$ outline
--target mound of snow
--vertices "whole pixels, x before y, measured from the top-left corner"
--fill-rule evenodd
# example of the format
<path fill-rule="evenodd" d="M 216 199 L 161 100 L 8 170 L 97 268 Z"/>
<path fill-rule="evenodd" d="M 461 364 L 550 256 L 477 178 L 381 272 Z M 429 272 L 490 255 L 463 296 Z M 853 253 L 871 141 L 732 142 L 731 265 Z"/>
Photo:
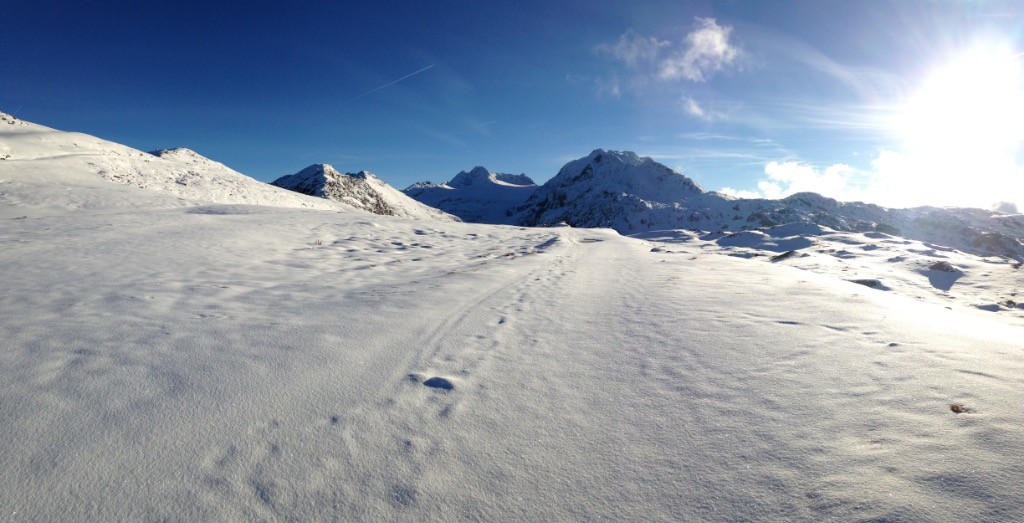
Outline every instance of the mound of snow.
<path fill-rule="evenodd" d="M 341 173 L 329 164 L 314 164 L 294 174 L 284 176 L 272 182 L 272 185 L 300 193 L 343 203 L 374 214 L 396 216 L 417 219 L 430 219 L 456 221 L 456 217 L 422 204 L 408 197 L 371 173 L 364 171 L 356 173 Z"/>

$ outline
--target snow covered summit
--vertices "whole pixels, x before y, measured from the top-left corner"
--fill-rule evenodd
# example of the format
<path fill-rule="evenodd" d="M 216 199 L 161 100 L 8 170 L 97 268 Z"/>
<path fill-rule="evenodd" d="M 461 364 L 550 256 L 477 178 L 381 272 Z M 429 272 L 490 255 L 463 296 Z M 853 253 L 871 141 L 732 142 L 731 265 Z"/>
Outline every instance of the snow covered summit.
<path fill-rule="evenodd" d="M 471 170 L 458 173 L 451 181 L 443 184 L 420 182 L 412 185 L 403 191 L 408 196 L 422 203 L 455 215 L 468 222 L 507 224 L 512 223 L 508 210 L 521 204 L 538 188 L 533 180 L 525 174 L 514 174 L 491 172 L 484 167 L 478 166 Z"/>
<path fill-rule="evenodd" d="M 524 174 L 515 174 L 491 172 L 482 166 L 477 166 L 468 172 L 462 171 L 455 176 L 447 185 L 451 187 L 468 187 L 473 185 L 477 186 L 491 184 L 502 186 L 535 186 L 535 182 L 531 178 Z"/>
<path fill-rule="evenodd" d="M 371 173 L 364 171 L 356 173 L 341 173 L 329 164 L 314 164 L 296 173 L 281 177 L 271 183 L 272 185 L 300 193 L 347 204 L 359 209 L 381 215 L 388 215 L 418 219 L 430 219 L 455 221 L 457 218 L 444 212 L 419 203 L 405 195 Z"/>
<path fill-rule="evenodd" d="M 633 152 L 596 149 L 586 157 L 567 163 L 557 175 L 542 186 L 522 205 L 511 211 L 514 221 L 522 225 L 533 226 L 563 222 L 580 227 L 610 227 L 622 232 L 650 229 L 654 227 L 678 228 L 687 223 L 689 203 L 700 205 L 699 199 L 706 194 L 697 184 L 685 176 L 647 157 L 640 157 Z"/>

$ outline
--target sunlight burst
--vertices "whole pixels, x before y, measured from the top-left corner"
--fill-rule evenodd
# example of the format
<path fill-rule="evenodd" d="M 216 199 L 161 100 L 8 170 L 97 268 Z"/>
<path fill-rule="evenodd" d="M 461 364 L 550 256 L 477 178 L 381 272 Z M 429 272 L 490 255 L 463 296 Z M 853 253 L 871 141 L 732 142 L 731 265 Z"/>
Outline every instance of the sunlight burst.
<path fill-rule="evenodd" d="M 1024 73 L 1021 65 L 1024 56 L 1007 47 L 981 46 L 965 52 L 932 73 L 899 112 L 895 127 L 902 137 L 906 148 L 900 159 L 898 169 L 885 169 L 887 176 L 896 174 L 900 180 L 886 180 L 892 188 L 905 192 L 915 192 L 937 205 L 966 205 L 990 207 L 1000 194 L 1013 200 L 1021 198 L 1022 170 L 1015 159 L 1024 140 Z"/>
<path fill-rule="evenodd" d="M 902 130 L 909 146 L 948 153 L 950 148 L 958 150 L 960 154 L 973 155 L 1007 147 L 1020 141 L 1022 137 L 1021 117 L 1024 113 L 1024 91 L 1022 85 L 1021 57 L 1007 49 L 979 48 L 966 53 L 933 74 L 906 107 L 902 117 Z"/>

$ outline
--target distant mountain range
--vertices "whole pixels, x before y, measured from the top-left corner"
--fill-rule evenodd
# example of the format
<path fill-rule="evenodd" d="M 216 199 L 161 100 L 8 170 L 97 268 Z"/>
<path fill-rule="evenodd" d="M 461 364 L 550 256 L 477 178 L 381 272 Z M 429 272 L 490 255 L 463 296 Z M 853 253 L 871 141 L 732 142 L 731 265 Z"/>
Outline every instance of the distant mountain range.
<path fill-rule="evenodd" d="M 1005 256 L 1024 261 L 1024 215 L 974 209 L 922 207 L 895 210 L 861 202 L 841 202 L 813 193 L 799 193 L 780 200 L 740 199 L 704 190 L 687 177 L 655 161 L 632 153 L 597 149 L 585 157 L 569 162 L 551 179 L 539 187 L 525 174 L 492 173 L 481 166 L 459 174 L 445 184 L 422 182 L 398 191 L 369 172 L 343 173 L 326 164 L 316 164 L 266 185 L 188 149 L 167 149 L 148 153 L 84 134 L 59 131 L 0 113 L 0 160 L 27 172 L 58 172 L 68 176 L 85 176 L 166 193 L 195 201 L 229 204 L 249 204 L 364 211 L 416 219 L 447 220 L 527 226 L 569 225 L 575 227 L 607 227 L 626 235 L 655 230 L 683 229 L 728 234 L 791 223 L 814 224 L 841 231 L 900 236 L 985 256 Z"/>
<path fill-rule="evenodd" d="M 429 182 L 419 182 L 403 190 L 406 195 L 420 202 L 457 216 L 467 222 L 502 224 L 514 224 L 513 218 L 505 211 L 511 208 L 522 204 L 537 190 L 537 185 L 526 174 L 491 173 L 485 167 L 477 166 L 468 172 L 462 171 L 447 183 L 439 184 Z"/>
<path fill-rule="evenodd" d="M 457 209 L 474 209 L 463 216 L 464 220 L 532 226 L 547 226 L 562 223 L 575 227 L 608 227 L 624 234 L 667 229 L 686 229 L 727 233 L 791 223 L 817 224 L 839 231 L 882 233 L 943 245 L 980 255 L 1024 257 L 1024 216 L 974 209 L 922 207 L 907 209 L 891 209 L 859 202 L 842 202 L 813 193 L 799 193 L 780 200 L 756 199 L 739 199 L 703 189 L 687 177 L 654 160 L 631 153 L 598 149 L 587 156 L 567 163 L 557 175 L 539 187 L 522 187 L 517 196 L 532 191 L 522 202 L 505 205 L 503 185 L 478 183 L 473 191 L 450 188 L 465 172 L 446 185 L 415 184 L 404 191 L 424 203 L 455 206 L 452 198 L 441 200 L 436 195 L 445 191 L 458 194 Z"/>

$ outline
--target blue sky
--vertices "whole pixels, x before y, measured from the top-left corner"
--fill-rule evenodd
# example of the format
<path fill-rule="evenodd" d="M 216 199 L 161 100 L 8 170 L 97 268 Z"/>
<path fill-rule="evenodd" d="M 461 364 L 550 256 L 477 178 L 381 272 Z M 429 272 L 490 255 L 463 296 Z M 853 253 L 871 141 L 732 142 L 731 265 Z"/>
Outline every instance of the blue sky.
<path fill-rule="evenodd" d="M 263 181 L 320 161 L 346 171 L 370 170 L 399 188 L 420 180 L 442 181 L 476 165 L 548 180 L 564 163 L 599 148 L 634 150 L 679 170 L 708 189 L 778 197 L 801 189 L 888 204 L 989 205 L 1001 200 L 1024 204 L 1022 58 L 1024 47 L 1024 7 L 1021 2 L 946 1 L 666 2 L 335 2 L 315 3 L 59 2 L 7 0 L 0 35 L 0 110 L 55 128 L 85 132 L 142 149 L 186 146 Z M 966 177 L 972 190 L 954 187 Z"/>

